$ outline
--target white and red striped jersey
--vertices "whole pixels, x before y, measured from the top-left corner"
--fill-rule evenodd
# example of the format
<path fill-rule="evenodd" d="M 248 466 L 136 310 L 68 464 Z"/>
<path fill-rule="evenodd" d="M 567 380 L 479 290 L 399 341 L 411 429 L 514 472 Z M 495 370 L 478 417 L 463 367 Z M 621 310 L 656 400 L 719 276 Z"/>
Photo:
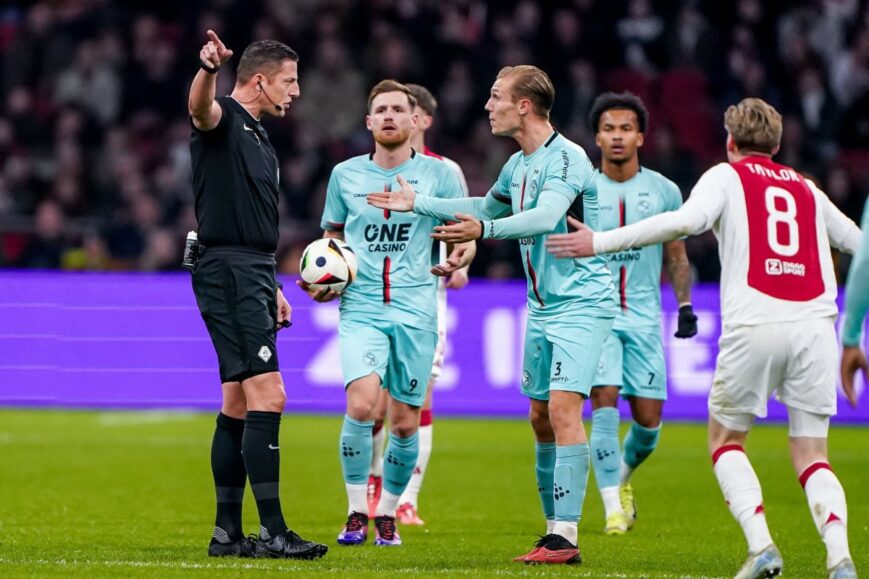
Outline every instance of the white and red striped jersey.
<path fill-rule="evenodd" d="M 435 152 L 426 146 L 424 146 L 423 152 L 426 156 L 430 156 L 438 159 L 442 161 L 448 166 L 453 169 L 458 177 L 465 197 L 469 197 L 469 189 L 463 172 L 460 166 L 456 162 L 449 158 L 441 155 Z M 443 312 L 446 307 L 445 284 L 447 279 L 443 277 L 439 279 L 439 303 L 443 301 Z M 445 262 L 447 258 L 447 244 L 443 242 L 439 242 L 437 261 L 441 263 Z"/>
<path fill-rule="evenodd" d="M 777 163 L 764 156 L 750 156 L 734 163 L 721 163 L 708 170 L 696 184 L 689 199 L 679 210 L 658 215 L 624 228 L 594 234 L 595 253 L 606 253 L 699 233 L 712 229 L 718 241 L 721 266 L 721 306 L 723 323 L 727 326 L 748 325 L 801 320 L 835 316 L 837 288 L 830 249 L 831 245 L 849 253 L 856 252 L 862 235 L 856 224 L 839 211 L 822 191 L 791 168 Z"/>

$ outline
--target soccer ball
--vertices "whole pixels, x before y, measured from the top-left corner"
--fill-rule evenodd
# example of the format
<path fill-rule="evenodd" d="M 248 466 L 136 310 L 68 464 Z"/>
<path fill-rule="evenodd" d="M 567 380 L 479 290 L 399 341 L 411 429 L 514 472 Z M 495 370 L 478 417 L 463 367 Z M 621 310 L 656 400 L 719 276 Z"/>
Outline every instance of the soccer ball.
<path fill-rule="evenodd" d="M 344 241 L 333 238 L 322 238 L 314 241 L 307 246 L 303 252 L 300 264 L 300 273 L 303 280 L 315 289 L 330 289 L 338 293 L 343 292 L 353 281 L 356 277 L 357 271 L 357 258 L 354 252 Z"/>

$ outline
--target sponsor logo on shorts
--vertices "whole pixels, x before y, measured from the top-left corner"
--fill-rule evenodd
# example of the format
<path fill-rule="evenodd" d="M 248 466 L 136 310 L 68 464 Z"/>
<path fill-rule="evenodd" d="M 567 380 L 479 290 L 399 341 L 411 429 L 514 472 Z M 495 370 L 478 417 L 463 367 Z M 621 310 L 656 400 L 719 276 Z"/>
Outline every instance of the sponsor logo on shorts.
<path fill-rule="evenodd" d="M 805 266 L 804 264 L 780 260 L 775 258 L 769 258 L 765 260 L 765 269 L 767 274 L 772 276 L 789 275 L 793 275 L 801 277 L 805 277 Z"/>
<path fill-rule="evenodd" d="M 268 362 L 272 356 L 272 351 L 265 345 L 260 348 L 258 352 L 258 357 L 264 361 L 264 362 Z"/>
<path fill-rule="evenodd" d="M 363 355 L 363 361 L 367 366 L 372 367 L 376 366 L 378 362 L 377 358 L 373 353 L 369 351 Z"/>

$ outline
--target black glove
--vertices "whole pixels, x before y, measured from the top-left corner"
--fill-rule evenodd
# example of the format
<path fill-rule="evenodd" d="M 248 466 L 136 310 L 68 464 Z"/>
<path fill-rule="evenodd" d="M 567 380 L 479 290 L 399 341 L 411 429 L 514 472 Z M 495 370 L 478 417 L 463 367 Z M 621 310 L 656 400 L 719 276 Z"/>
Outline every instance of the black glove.
<path fill-rule="evenodd" d="M 693 310 L 692 304 L 682 305 L 679 309 L 678 324 L 678 330 L 674 335 L 678 338 L 690 338 L 696 335 L 698 331 L 697 324 L 698 319 Z"/>

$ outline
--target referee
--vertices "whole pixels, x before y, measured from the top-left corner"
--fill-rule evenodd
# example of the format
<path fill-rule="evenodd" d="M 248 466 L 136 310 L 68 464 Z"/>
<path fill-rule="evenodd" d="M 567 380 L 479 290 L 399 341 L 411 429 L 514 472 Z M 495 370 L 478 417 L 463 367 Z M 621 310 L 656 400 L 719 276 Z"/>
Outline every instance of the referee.
<path fill-rule="evenodd" d="M 217 71 L 233 56 L 211 29 L 199 56 L 201 67 L 192 82 L 188 104 L 192 124 L 191 151 L 196 214 L 198 225 L 199 257 L 192 269 L 192 283 L 197 303 L 217 353 L 223 400 L 212 444 L 211 461 L 217 504 L 215 529 L 208 551 L 209 556 L 231 556 L 311 559 L 324 555 L 328 547 L 304 540 L 288 528 L 282 514 L 279 495 L 279 428 L 286 397 L 279 369 L 275 344 L 277 327 L 288 324 L 292 309 L 276 283 L 274 254 L 278 240 L 278 159 L 260 120 L 263 115 L 283 117 L 292 100 L 300 95 L 297 70 L 298 55 L 285 44 L 270 40 L 252 42 L 241 56 L 232 95 L 215 98 Z M 241 508 L 246 478 L 250 480 L 261 522 L 258 538 L 246 538 L 242 528 Z"/>

